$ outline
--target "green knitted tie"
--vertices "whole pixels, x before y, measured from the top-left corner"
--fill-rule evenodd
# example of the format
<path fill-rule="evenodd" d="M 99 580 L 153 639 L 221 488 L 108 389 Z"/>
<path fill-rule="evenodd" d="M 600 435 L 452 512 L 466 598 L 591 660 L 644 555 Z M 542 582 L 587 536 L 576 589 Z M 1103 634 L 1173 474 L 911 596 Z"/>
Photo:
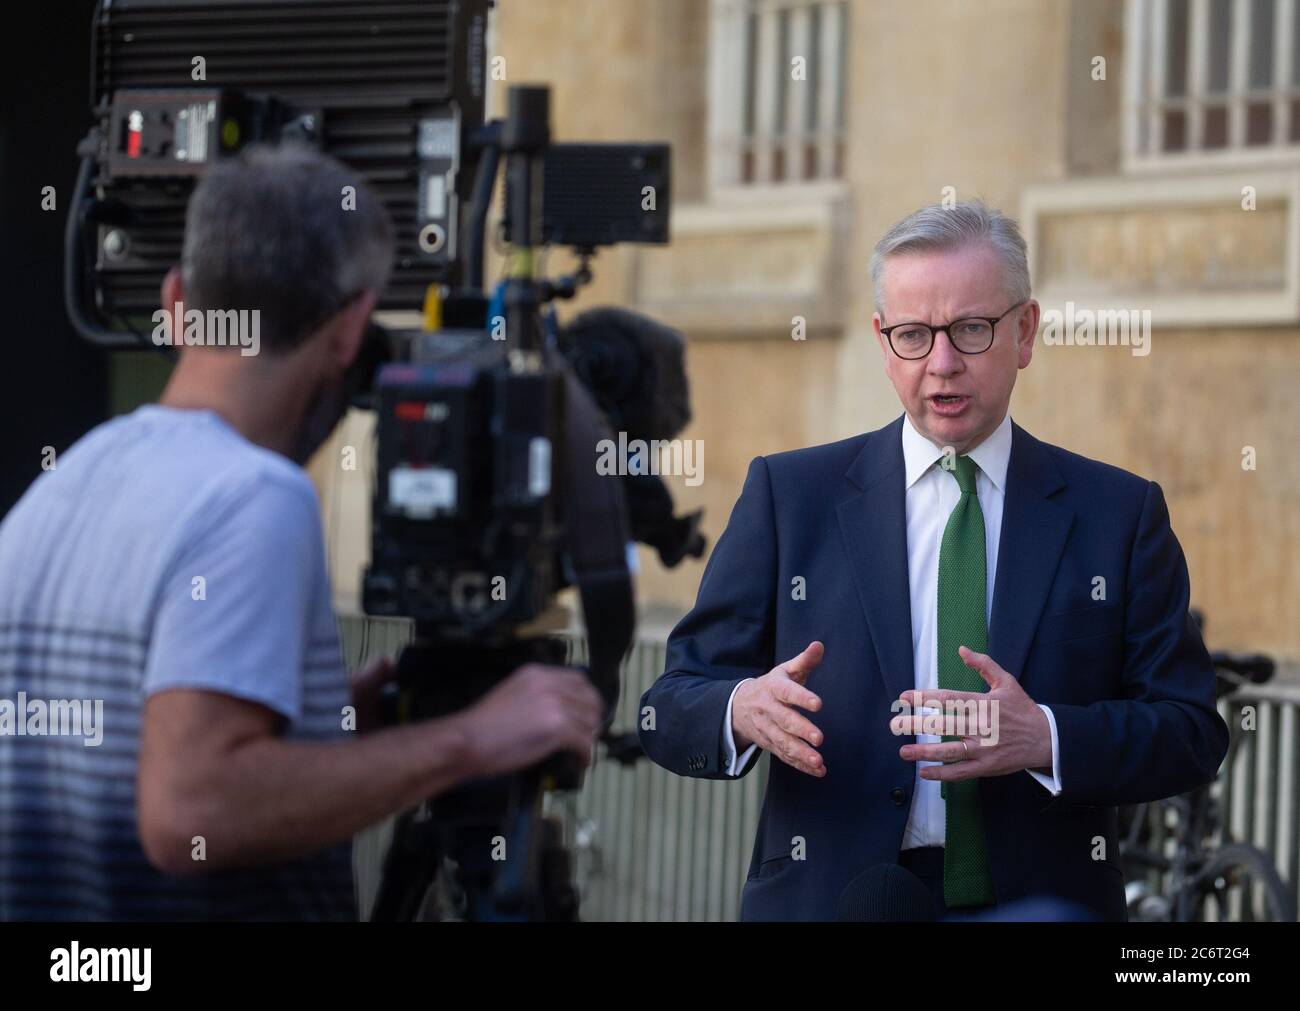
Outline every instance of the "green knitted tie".
<path fill-rule="evenodd" d="M 987 651 L 986 596 L 986 549 L 984 520 L 976 492 L 976 464 L 967 456 L 956 457 L 954 475 L 962 493 L 947 522 L 942 538 L 938 574 L 938 681 L 940 689 L 974 692 L 984 691 L 985 683 L 978 672 L 966 666 L 957 652 L 960 644 L 980 653 Z M 944 898 L 950 908 L 992 903 L 994 899 L 983 826 L 978 779 L 943 783 L 940 791 L 946 802 L 946 837 L 944 859 Z M 945 741 L 960 740 L 956 737 L 944 737 Z"/>

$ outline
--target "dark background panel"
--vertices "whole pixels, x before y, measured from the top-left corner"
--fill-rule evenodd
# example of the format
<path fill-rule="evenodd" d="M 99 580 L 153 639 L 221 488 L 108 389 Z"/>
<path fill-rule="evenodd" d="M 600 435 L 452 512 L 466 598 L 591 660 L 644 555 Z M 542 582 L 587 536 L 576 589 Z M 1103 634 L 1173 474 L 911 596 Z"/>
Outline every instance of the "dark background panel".
<path fill-rule="evenodd" d="M 0 39 L 0 420 L 0 515 L 4 515 L 39 472 L 45 445 L 61 452 L 107 415 L 109 402 L 109 355 L 80 341 L 65 317 L 62 299 L 63 231 L 77 169 L 76 146 L 89 127 L 90 29 L 94 0 L 49 0 L 9 5 Z M 57 210 L 41 210 L 42 187 L 56 187 Z"/>

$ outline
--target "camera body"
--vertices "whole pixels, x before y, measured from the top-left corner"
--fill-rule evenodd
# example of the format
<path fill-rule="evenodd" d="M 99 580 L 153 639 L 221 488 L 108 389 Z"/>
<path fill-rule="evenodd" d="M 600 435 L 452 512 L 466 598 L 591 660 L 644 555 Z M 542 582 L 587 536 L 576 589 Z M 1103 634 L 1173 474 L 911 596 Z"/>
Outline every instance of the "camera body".
<path fill-rule="evenodd" d="M 374 493 L 372 559 L 363 581 L 363 607 L 371 615 L 404 615 L 454 636 L 491 639 L 540 617 L 559 584 L 558 568 L 563 534 L 556 483 L 557 454 L 563 451 L 564 389 L 560 372 L 547 366 L 541 353 L 508 349 L 479 330 L 452 330 L 414 336 L 409 361 L 389 363 L 379 371 L 375 385 L 378 434 L 377 480 Z"/>

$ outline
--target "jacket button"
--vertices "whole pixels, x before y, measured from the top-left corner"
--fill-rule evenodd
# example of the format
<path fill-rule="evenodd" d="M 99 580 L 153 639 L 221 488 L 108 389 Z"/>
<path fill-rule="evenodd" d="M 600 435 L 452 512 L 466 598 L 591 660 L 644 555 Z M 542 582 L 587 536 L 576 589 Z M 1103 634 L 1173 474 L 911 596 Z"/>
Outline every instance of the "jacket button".
<path fill-rule="evenodd" d="M 902 788 L 896 787 L 890 791 L 890 798 L 896 806 L 902 806 L 906 798 L 906 791 Z"/>

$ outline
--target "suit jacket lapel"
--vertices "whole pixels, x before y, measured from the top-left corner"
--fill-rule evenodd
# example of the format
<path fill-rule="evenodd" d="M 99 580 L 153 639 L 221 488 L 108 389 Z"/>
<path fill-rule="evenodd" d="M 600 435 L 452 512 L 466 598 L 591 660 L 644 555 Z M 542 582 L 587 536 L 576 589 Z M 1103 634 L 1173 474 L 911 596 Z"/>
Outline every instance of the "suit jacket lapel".
<path fill-rule="evenodd" d="M 1013 676 L 1022 677 L 1023 665 L 1062 554 L 1074 515 L 1071 509 L 1048 498 L 1066 483 L 1044 446 L 1013 422 L 1013 437 L 1005 493 L 989 639 L 989 655 Z"/>
<path fill-rule="evenodd" d="M 838 520 L 846 543 L 848 563 L 868 625 L 880 669 L 891 699 L 914 687 L 914 678 L 906 529 L 904 474 L 900 416 L 895 422 L 870 434 L 845 476 L 857 490 L 837 506 Z"/>

